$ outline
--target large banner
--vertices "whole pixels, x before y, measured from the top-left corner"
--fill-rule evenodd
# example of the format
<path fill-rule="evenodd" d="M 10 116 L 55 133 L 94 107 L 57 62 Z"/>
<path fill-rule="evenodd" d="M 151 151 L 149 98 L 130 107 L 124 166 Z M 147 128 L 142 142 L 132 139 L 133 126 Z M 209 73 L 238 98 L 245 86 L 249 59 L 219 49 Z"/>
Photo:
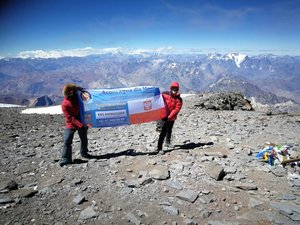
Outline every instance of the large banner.
<path fill-rule="evenodd" d="M 84 124 L 90 124 L 94 127 L 110 127 L 143 123 L 162 119 L 166 116 L 165 105 L 161 94 L 159 88 L 150 86 L 139 86 L 139 87 L 111 89 L 89 89 L 83 92 L 78 92 L 80 101 L 81 119 Z"/>

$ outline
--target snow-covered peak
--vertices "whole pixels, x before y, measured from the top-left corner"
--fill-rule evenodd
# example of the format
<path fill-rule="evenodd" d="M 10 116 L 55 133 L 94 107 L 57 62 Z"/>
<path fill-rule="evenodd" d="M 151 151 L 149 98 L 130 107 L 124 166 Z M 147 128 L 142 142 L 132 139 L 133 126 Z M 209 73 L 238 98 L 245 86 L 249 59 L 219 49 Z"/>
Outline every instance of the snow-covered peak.
<path fill-rule="evenodd" d="M 248 55 L 246 55 L 239 53 L 231 53 L 224 55 L 218 53 L 214 53 L 212 54 L 211 54 L 207 57 L 211 60 L 223 60 L 227 61 L 230 60 L 234 61 L 237 67 L 240 67 L 241 65 L 245 60 L 247 56 Z"/>
<path fill-rule="evenodd" d="M 223 56 L 224 55 L 222 55 L 218 53 L 212 53 L 208 55 L 208 59 L 213 60 L 221 60 Z"/>
<path fill-rule="evenodd" d="M 236 67 L 240 67 L 241 63 L 243 63 L 245 59 L 245 58 L 248 56 L 240 53 L 231 53 L 227 55 L 228 58 L 234 61 L 235 61 L 236 65 L 238 66 Z"/>

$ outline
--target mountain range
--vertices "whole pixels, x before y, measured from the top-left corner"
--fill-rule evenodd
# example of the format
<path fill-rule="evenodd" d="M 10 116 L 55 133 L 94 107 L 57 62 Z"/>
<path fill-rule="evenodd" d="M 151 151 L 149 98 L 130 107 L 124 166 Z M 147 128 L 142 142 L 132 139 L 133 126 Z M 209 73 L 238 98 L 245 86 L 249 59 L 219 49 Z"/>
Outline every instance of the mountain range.
<path fill-rule="evenodd" d="M 126 54 L 118 52 L 98 55 L 91 55 L 83 57 L 37 58 L 4 58 L 0 60 L 0 102 L 4 103 L 29 105 L 42 97 L 52 99 L 46 102 L 58 103 L 62 100 L 61 92 L 63 85 L 70 82 L 75 83 L 85 88 L 114 88 L 147 85 L 157 86 L 163 90 L 167 90 L 171 81 L 176 80 L 181 84 L 181 93 L 194 93 L 211 92 L 234 91 L 243 93 L 246 98 L 254 98 L 262 104 L 274 104 L 286 102 L 300 103 L 300 56 L 283 56 L 267 55 L 249 56 L 238 53 L 224 54 L 215 53 L 211 54 L 160 54 L 156 53 Z"/>

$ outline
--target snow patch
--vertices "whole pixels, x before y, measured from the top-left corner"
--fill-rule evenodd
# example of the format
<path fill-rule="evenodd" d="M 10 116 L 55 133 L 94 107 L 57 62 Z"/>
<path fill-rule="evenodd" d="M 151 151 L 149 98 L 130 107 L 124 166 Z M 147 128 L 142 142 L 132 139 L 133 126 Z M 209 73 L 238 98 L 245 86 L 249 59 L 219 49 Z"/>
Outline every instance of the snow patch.
<path fill-rule="evenodd" d="M 167 67 L 170 69 L 175 69 L 177 65 L 176 63 L 172 63 Z"/>
<path fill-rule="evenodd" d="M 0 108 L 4 108 L 15 107 L 25 107 L 25 106 L 10 104 L 1 104 L 0 102 Z"/>
<path fill-rule="evenodd" d="M 61 105 L 58 105 L 54 106 L 44 107 L 32 108 L 28 108 L 22 111 L 21 113 L 26 114 L 62 114 L 62 112 Z"/>

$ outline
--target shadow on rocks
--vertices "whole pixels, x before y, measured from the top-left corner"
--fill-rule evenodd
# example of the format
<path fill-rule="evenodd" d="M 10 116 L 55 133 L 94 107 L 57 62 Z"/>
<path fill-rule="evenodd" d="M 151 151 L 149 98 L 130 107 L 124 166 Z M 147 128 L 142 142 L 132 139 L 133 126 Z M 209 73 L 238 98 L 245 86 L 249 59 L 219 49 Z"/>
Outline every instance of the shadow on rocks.
<path fill-rule="evenodd" d="M 174 150 L 180 150 L 185 149 L 189 150 L 205 146 L 209 146 L 213 145 L 213 142 L 202 143 L 198 143 L 190 142 L 191 143 L 187 143 L 182 145 L 174 145 L 174 148 L 172 148 L 164 150 L 165 154 L 166 152 L 170 152 Z"/>
<path fill-rule="evenodd" d="M 72 164 L 81 164 L 89 162 L 87 161 L 89 160 L 75 159 L 72 161 Z"/>
<path fill-rule="evenodd" d="M 156 151 L 152 152 L 138 152 L 133 149 L 127 149 L 127 150 L 115 153 L 109 153 L 102 155 L 89 155 L 90 157 L 88 158 L 93 159 L 108 159 L 123 156 L 130 156 L 149 155 L 155 155 L 160 154 Z M 190 142 L 192 143 L 189 143 L 181 145 L 175 145 L 173 146 L 175 147 L 164 150 L 165 154 L 167 152 L 175 151 L 174 150 L 186 149 L 191 150 L 189 149 L 194 149 L 200 147 L 206 146 L 213 145 L 213 142 L 203 143 L 196 143 Z M 85 163 L 89 161 L 85 160 L 77 159 L 72 162 L 75 164 Z"/>
<path fill-rule="evenodd" d="M 125 155 L 129 156 L 142 155 L 140 154 L 136 154 L 134 149 L 129 149 L 127 150 L 115 153 L 109 153 L 102 155 L 89 155 L 88 159 L 108 159 L 122 156 L 126 156 Z M 147 153 L 143 154 L 146 155 L 146 154 Z M 83 159 L 82 161 L 84 161 Z"/>
<path fill-rule="evenodd" d="M 176 150 L 180 150 L 185 149 L 189 150 L 194 149 L 200 147 L 213 145 L 213 142 L 203 143 L 199 143 L 189 142 L 191 143 L 187 143 L 182 145 L 175 145 L 171 148 L 165 149 L 162 151 L 165 153 L 170 152 Z M 161 154 L 157 151 L 153 151 L 155 152 L 145 153 L 143 153 L 135 152 L 136 155 L 154 155 Z"/>

